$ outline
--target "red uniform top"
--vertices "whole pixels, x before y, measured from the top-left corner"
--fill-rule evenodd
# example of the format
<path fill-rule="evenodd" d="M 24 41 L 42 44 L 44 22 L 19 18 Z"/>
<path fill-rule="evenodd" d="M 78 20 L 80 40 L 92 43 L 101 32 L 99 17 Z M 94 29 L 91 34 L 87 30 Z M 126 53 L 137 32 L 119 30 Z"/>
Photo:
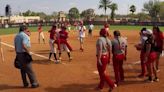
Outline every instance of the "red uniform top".
<path fill-rule="evenodd" d="M 56 30 L 54 29 L 52 29 L 48 32 L 50 32 L 50 39 L 54 39 L 55 41 L 54 37 L 56 33 Z"/>
<path fill-rule="evenodd" d="M 60 39 L 65 40 L 68 38 L 68 33 L 67 32 L 62 30 L 62 31 L 59 32 L 60 38 Z"/>
<path fill-rule="evenodd" d="M 155 35 L 155 39 L 157 47 L 162 48 L 163 46 L 163 41 L 164 37 L 162 32 L 157 33 L 153 34 Z"/>
<path fill-rule="evenodd" d="M 39 33 L 42 32 L 42 26 L 38 26 L 38 31 Z"/>

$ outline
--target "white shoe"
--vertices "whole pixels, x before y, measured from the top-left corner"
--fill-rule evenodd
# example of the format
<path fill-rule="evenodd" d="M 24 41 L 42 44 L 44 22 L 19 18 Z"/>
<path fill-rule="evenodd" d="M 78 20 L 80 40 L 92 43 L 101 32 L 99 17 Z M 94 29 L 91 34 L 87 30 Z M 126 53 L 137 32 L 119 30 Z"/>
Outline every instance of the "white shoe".
<path fill-rule="evenodd" d="M 59 56 L 59 60 L 62 60 L 61 56 L 60 58 Z"/>
<path fill-rule="evenodd" d="M 159 80 L 160 79 L 156 78 L 152 81 L 159 82 Z"/>
<path fill-rule="evenodd" d="M 72 60 L 74 58 L 70 57 L 69 60 Z"/>
<path fill-rule="evenodd" d="M 59 64 L 60 62 L 60 60 L 55 60 L 54 63 Z"/>

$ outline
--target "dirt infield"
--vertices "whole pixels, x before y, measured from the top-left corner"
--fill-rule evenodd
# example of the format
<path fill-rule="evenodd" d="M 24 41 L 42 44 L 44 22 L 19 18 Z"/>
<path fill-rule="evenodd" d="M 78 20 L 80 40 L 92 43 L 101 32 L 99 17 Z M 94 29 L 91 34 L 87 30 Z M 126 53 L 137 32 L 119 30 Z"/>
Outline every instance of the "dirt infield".
<path fill-rule="evenodd" d="M 36 33 L 32 33 L 31 37 L 32 47 L 31 51 L 37 54 L 44 56 L 44 58 L 33 55 L 33 67 L 40 85 L 40 87 L 35 89 L 27 88 L 22 88 L 22 83 L 20 74 L 18 70 L 14 68 L 13 63 L 15 55 L 14 49 L 10 47 L 3 45 L 2 45 L 5 57 L 5 62 L 0 62 L 0 92 L 96 92 L 94 89 L 97 85 L 99 81 L 99 77 L 98 74 L 94 73 L 97 70 L 96 67 L 95 44 L 98 37 L 98 33 L 96 30 L 93 37 L 86 37 L 85 42 L 84 52 L 80 52 L 79 47 L 79 42 L 77 38 L 77 33 L 73 32 L 71 32 L 69 36 L 70 36 L 69 41 L 74 50 L 72 53 L 73 60 L 69 63 L 68 58 L 66 53 L 65 51 L 62 55 L 62 64 L 55 64 L 47 59 L 49 51 L 48 37 L 48 33 L 44 33 L 46 38 L 46 44 L 40 43 L 42 44 L 38 44 L 37 40 L 38 34 Z M 122 35 L 128 38 L 128 54 L 127 61 L 124 62 L 125 74 L 125 82 L 123 83 L 118 87 L 113 90 L 113 92 L 164 92 L 164 61 L 163 63 L 164 59 L 163 56 L 160 61 L 160 67 L 161 71 L 159 73 L 159 77 L 160 81 L 159 82 L 149 83 L 144 82 L 144 79 L 140 78 L 137 78 L 137 76 L 140 72 L 140 66 L 138 62 L 136 61 L 139 61 L 139 52 L 135 50 L 134 45 L 138 42 L 139 38 L 139 36 L 138 31 L 122 31 Z M 9 35 L 5 36 L 1 36 L 1 38 L 3 42 L 8 44 L 13 45 L 13 43 L 14 35 Z M 113 70 L 111 63 L 108 69 L 110 73 L 112 80 L 114 75 Z M 106 85 L 105 88 L 101 91 L 103 92 L 107 92 L 108 88 Z"/>

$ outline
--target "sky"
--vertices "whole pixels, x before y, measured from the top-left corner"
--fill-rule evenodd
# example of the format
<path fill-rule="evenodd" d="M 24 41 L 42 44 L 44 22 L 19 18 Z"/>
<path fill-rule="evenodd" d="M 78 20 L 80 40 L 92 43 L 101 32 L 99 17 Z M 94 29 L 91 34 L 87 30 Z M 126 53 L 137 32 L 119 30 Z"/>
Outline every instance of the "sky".
<path fill-rule="evenodd" d="M 0 0 L 0 15 L 4 15 L 5 13 L 5 8 L 6 4 L 8 4 L 10 5 L 12 9 L 11 11 L 15 14 L 20 12 L 24 12 L 28 10 L 31 10 L 37 12 L 45 12 L 46 14 L 50 14 L 55 11 L 63 11 L 68 12 L 70 8 L 75 7 L 77 7 L 78 8 L 80 12 L 86 9 L 90 8 L 95 9 L 95 13 L 100 14 L 104 14 L 104 10 L 102 9 L 98 9 L 99 3 L 100 0 Z M 116 14 L 127 14 L 131 12 L 129 12 L 129 8 L 131 5 L 135 5 L 137 10 L 135 11 L 137 12 L 141 12 L 143 8 L 143 5 L 144 3 L 150 1 L 148 0 L 110 0 L 114 3 L 117 3 L 118 5 L 118 11 L 117 9 Z M 107 12 L 107 14 L 110 14 L 110 9 L 108 9 Z M 160 0 L 160 1 L 164 1 L 164 0 Z"/>

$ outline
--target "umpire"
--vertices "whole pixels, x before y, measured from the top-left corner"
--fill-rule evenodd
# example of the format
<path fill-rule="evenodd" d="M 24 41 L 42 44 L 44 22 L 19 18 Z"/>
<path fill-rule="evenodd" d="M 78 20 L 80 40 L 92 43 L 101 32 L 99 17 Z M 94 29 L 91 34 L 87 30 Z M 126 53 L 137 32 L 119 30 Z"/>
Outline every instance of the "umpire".
<path fill-rule="evenodd" d="M 30 56 L 29 51 L 31 46 L 30 41 L 30 37 L 29 39 L 30 33 L 30 32 L 25 25 L 24 25 L 20 26 L 20 28 L 19 32 L 16 36 L 14 41 L 15 45 L 16 56 L 18 61 L 21 65 L 20 72 L 21 72 L 21 76 L 23 81 L 23 84 L 25 88 L 29 86 L 29 84 L 27 80 L 26 75 L 27 75 L 29 79 L 31 84 L 31 88 L 35 88 L 39 87 L 39 85 L 36 79 L 36 77 L 33 71 L 32 67 L 32 63 L 31 61 L 33 60 L 28 60 L 30 59 L 26 57 L 29 56 Z"/>

